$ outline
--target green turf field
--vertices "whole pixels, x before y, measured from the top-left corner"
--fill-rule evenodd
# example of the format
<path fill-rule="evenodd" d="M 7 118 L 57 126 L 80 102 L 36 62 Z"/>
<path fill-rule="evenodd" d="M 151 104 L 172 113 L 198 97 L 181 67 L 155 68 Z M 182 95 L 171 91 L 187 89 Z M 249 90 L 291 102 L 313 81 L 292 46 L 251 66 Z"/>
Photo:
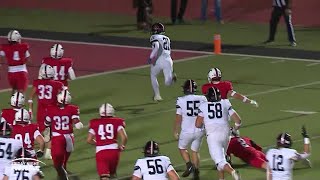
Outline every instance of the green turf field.
<path fill-rule="evenodd" d="M 113 14 L 91 13 L 80 13 L 44 10 L 34 10 L 6 9 L 0 9 L 2 20 L 0 28 L 7 28 L 26 29 L 50 31 L 65 32 L 71 32 L 101 35 L 123 36 L 134 37 L 149 38 L 149 33 L 136 30 L 136 20 L 134 16 L 117 15 Z M 201 42 L 212 43 L 214 33 L 221 33 L 223 44 L 238 45 L 263 46 L 261 43 L 267 39 L 269 28 L 267 24 L 232 23 L 228 22 L 223 25 L 208 21 L 205 24 L 200 21 L 195 20 L 189 21 L 190 25 L 167 25 L 166 30 L 173 42 L 177 40 L 186 41 Z M 297 49 L 301 49 L 319 51 L 318 45 L 320 41 L 319 28 L 295 27 L 295 32 L 298 44 Z M 278 29 L 275 43 L 267 46 L 274 48 L 289 48 L 285 26 L 281 25 Z M 170 21 L 169 19 L 156 17 L 153 21 L 159 21 L 165 23 Z M 23 30 L 21 32 L 23 37 Z"/>
<path fill-rule="evenodd" d="M 295 166 L 298 170 L 294 171 L 294 180 L 317 180 L 320 175 L 320 157 L 318 153 L 320 149 L 319 113 L 308 115 L 295 114 L 281 111 L 282 110 L 311 111 L 319 111 L 319 93 L 320 86 L 318 66 L 306 66 L 313 62 L 294 61 L 264 58 L 255 58 L 226 55 L 220 56 L 213 56 L 209 55 L 175 64 L 175 70 L 179 78 L 177 84 L 172 87 L 164 87 L 162 76 L 159 82 L 162 84 L 161 91 L 164 101 L 160 103 L 153 103 L 152 98 L 152 92 L 149 77 L 149 68 L 120 72 L 76 80 L 70 83 L 70 88 L 73 95 L 73 102 L 81 107 L 81 119 L 86 125 L 90 118 L 98 116 L 98 108 L 103 102 L 108 102 L 114 105 L 117 115 L 126 119 L 128 138 L 127 150 L 122 153 L 118 171 L 119 178 L 128 176 L 132 173 L 135 160 L 143 155 L 141 148 L 147 140 L 155 140 L 161 143 L 160 148 L 162 153 L 171 157 L 172 163 L 177 166 L 179 173 L 184 169 L 184 164 L 177 149 L 177 144 L 174 140 L 172 130 L 175 117 L 175 101 L 177 97 L 182 95 L 181 84 L 188 78 L 193 78 L 199 86 L 205 83 L 208 70 L 212 66 L 219 67 L 222 71 L 224 79 L 231 80 L 234 84 L 234 89 L 258 101 L 260 105 L 258 109 L 238 101 L 232 100 L 233 105 L 243 119 L 243 127 L 240 134 L 253 138 L 256 142 L 264 147 L 269 147 L 275 144 L 275 137 L 279 132 L 288 131 L 293 137 L 294 142 L 293 147 L 301 151 L 302 145 L 300 131 L 301 125 L 305 124 L 312 138 L 313 153 L 311 157 L 314 167 L 307 170 L 300 162 Z M 68 165 L 69 169 L 82 179 L 98 179 L 95 170 L 94 148 L 86 143 L 87 128 L 75 132 L 75 151 L 72 155 Z M 202 180 L 208 180 L 216 179 L 217 175 L 207 149 L 207 142 L 202 143 L 201 157 L 202 161 L 200 171 Z M 241 161 L 235 160 L 234 164 L 239 169 L 244 180 L 265 180 L 264 172 L 245 166 Z M 52 162 L 46 161 L 47 165 L 44 169 L 47 179 L 55 179 L 55 171 L 51 168 Z M 0 99 L 8 99 L 9 92 L 0 94 Z M 7 103 L 1 102 L 0 108 L 7 107 Z M 232 179 L 228 175 L 226 179 Z"/>

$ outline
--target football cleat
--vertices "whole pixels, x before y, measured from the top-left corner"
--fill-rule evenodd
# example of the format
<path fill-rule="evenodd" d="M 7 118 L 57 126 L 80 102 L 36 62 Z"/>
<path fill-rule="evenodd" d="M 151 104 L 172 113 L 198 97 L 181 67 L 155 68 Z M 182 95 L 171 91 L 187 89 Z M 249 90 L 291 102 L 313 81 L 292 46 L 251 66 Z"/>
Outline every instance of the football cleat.
<path fill-rule="evenodd" d="M 63 57 L 64 51 L 64 50 L 61 44 L 55 44 L 51 47 L 50 52 L 50 56 L 55 59 L 59 59 Z"/>
<path fill-rule="evenodd" d="M 188 162 L 187 164 L 187 168 L 183 173 L 181 176 L 184 177 L 188 177 L 194 170 L 194 168 L 191 162 Z"/>
<path fill-rule="evenodd" d="M 163 100 L 161 96 L 159 95 L 155 96 L 154 96 L 153 100 L 158 102 Z"/>
<path fill-rule="evenodd" d="M 199 169 L 194 169 L 193 176 L 192 180 L 200 180 L 199 173 L 200 175 Z"/>

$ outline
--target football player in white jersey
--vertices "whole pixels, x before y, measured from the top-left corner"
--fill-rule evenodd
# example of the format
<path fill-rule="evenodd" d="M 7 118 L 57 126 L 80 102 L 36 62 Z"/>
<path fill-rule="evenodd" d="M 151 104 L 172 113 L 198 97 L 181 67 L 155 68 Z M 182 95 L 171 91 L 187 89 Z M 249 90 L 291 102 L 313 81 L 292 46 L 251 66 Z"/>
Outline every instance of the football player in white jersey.
<path fill-rule="evenodd" d="M 241 125 L 241 119 L 237 113 L 232 107 L 228 100 L 221 100 L 221 95 L 219 90 L 214 87 L 210 87 L 206 95 L 208 102 L 201 103 L 199 107 L 199 112 L 196 121 L 196 127 L 201 128 L 204 124 L 205 128 L 207 137 L 207 142 L 209 150 L 210 155 L 217 167 L 219 176 L 219 180 L 224 180 L 224 172 L 230 173 L 235 180 L 241 180 L 240 176 L 237 171 L 235 171 L 227 161 L 226 158 L 227 147 L 229 142 L 230 129 L 229 122 L 229 116 L 235 123 L 235 129 L 238 130 Z"/>
<path fill-rule="evenodd" d="M 295 150 L 290 148 L 292 144 L 292 140 L 290 134 L 286 133 L 282 133 L 278 135 L 277 140 L 277 148 L 273 148 L 268 150 L 266 154 L 266 157 L 268 161 L 268 168 L 267 179 L 272 180 L 292 180 L 292 172 L 294 164 L 294 161 L 303 160 L 305 160 L 308 164 L 310 168 L 311 166 L 310 161 L 307 159 L 310 155 L 310 150 L 311 146 L 309 137 L 304 126 L 302 128 L 302 135 L 304 139 L 304 151 L 303 153 L 299 153 Z"/>
<path fill-rule="evenodd" d="M 4 179 L 3 178 L 4 171 L 6 166 L 10 164 L 12 159 L 14 159 L 16 154 L 20 148 L 21 149 L 23 147 L 22 142 L 13 138 L 9 138 L 11 137 L 11 128 L 9 124 L 5 122 L 1 122 L 3 123 L 0 123 L 0 180 Z"/>
<path fill-rule="evenodd" d="M 192 171 L 194 172 L 193 177 L 194 180 L 199 179 L 199 152 L 203 137 L 205 133 L 204 129 L 195 127 L 195 123 L 198 112 L 198 108 L 202 102 L 206 102 L 207 100 L 205 96 L 201 95 L 196 95 L 195 93 L 197 90 L 197 85 L 195 81 L 191 79 L 187 79 L 182 87 L 185 95 L 177 98 L 176 107 L 176 119 L 174 127 L 174 134 L 175 138 L 179 140 L 178 145 L 179 150 L 182 157 L 186 163 L 187 168 L 181 177 L 185 177 L 189 176 Z M 187 149 L 188 149 L 191 144 L 191 160 L 190 162 L 190 157 Z M 178 129 L 182 128 L 181 129 L 180 135 Z"/>
<path fill-rule="evenodd" d="M 164 25 L 160 23 L 156 23 L 152 25 L 151 31 L 152 35 L 150 38 L 150 42 L 152 45 L 152 51 L 147 61 L 148 64 L 151 64 L 151 73 L 150 71 L 151 81 L 154 93 L 154 98 L 153 96 L 154 101 L 161 101 L 162 99 L 159 89 L 159 84 L 157 78 L 158 75 L 162 70 L 164 75 L 165 81 L 165 85 L 168 86 L 173 85 L 176 80 L 176 75 L 173 70 L 173 63 L 170 53 L 171 55 L 171 50 L 170 41 L 169 37 L 168 37 L 164 35 L 165 31 Z"/>
<path fill-rule="evenodd" d="M 16 158 L 11 164 L 5 167 L 4 177 L 3 180 L 12 180 L 10 179 L 19 180 L 39 180 L 43 178 L 44 176 L 41 170 L 40 169 L 39 163 L 40 161 L 31 158 L 32 156 L 29 152 L 22 148 L 17 152 Z"/>
<path fill-rule="evenodd" d="M 132 180 L 169 180 L 167 179 L 174 180 L 178 180 L 180 179 L 177 173 L 171 163 L 169 157 L 161 155 L 160 156 L 159 148 L 159 144 L 154 141 L 149 141 L 145 144 L 144 149 L 144 156 L 146 157 L 137 160 L 135 165 L 134 170 L 132 177 Z"/>

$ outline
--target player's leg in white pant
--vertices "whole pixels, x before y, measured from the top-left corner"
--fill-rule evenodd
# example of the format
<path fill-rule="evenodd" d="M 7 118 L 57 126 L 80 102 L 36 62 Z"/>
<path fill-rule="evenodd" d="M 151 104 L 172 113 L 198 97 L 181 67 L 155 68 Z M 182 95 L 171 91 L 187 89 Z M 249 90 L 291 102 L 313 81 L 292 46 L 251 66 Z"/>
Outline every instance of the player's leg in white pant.
<path fill-rule="evenodd" d="M 167 61 L 163 63 L 163 72 L 165 80 L 165 85 L 168 86 L 173 85 L 174 81 L 174 76 L 175 76 L 173 72 L 173 63 L 169 61 Z"/>
<path fill-rule="evenodd" d="M 162 69 L 160 65 L 158 64 L 154 65 L 151 65 L 150 75 L 151 79 L 151 82 L 154 93 L 154 99 L 155 101 L 159 101 L 163 99 L 161 97 L 160 95 L 159 84 L 157 78 L 158 74 L 160 73 Z"/>
<path fill-rule="evenodd" d="M 192 143 L 191 144 L 191 153 L 192 161 L 194 168 L 193 178 L 194 180 L 198 180 L 199 178 L 199 174 L 200 174 L 199 170 L 200 162 L 200 153 L 199 153 L 202 142 L 202 140 L 204 136 L 204 132 L 196 132 L 198 133 L 194 133 L 194 139 Z"/>
<path fill-rule="evenodd" d="M 193 167 L 188 150 L 187 150 L 190 143 L 192 142 L 193 138 L 193 133 L 187 133 L 181 132 L 179 136 L 178 146 L 180 153 L 186 164 L 186 170 L 183 172 L 182 177 L 188 177 L 191 173 L 193 171 Z"/>

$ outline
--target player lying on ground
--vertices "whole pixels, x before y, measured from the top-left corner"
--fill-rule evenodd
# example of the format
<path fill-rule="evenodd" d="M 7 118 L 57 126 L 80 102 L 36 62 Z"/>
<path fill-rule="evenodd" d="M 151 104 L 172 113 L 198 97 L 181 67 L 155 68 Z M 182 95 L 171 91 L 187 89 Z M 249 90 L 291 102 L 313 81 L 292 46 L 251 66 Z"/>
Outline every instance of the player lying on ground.
<path fill-rule="evenodd" d="M 199 179 L 199 172 L 200 156 L 199 152 L 205 132 L 204 128 L 196 128 L 195 124 L 198 113 L 198 108 L 202 102 L 206 102 L 207 100 L 205 96 L 201 95 L 197 95 L 195 94 L 197 90 L 197 85 L 195 81 L 191 79 L 187 79 L 182 86 L 183 90 L 184 96 L 178 97 L 176 103 L 176 119 L 174 127 L 174 136 L 178 141 L 179 139 L 178 146 L 180 153 L 186 164 L 186 169 L 182 176 L 183 177 L 188 177 L 193 171 L 193 179 L 195 180 Z M 191 161 L 190 156 L 188 150 L 189 146 L 191 149 Z M 180 127 L 181 128 L 180 135 L 179 132 Z"/>
<path fill-rule="evenodd" d="M 311 155 L 311 145 L 309 137 L 306 130 L 304 126 L 302 128 L 302 134 L 304 146 L 303 151 L 302 153 L 298 153 L 295 149 L 291 149 L 292 142 L 291 135 L 287 133 L 282 133 L 278 135 L 277 140 L 277 147 L 275 148 L 269 149 L 266 154 L 266 155 L 268 162 L 267 179 L 270 180 L 292 180 L 292 173 L 295 161 L 303 160 L 308 163 L 308 166 L 311 167 L 311 163 L 310 162 L 307 158 Z"/>
<path fill-rule="evenodd" d="M 128 139 L 125 129 L 125 124 L 124 119 L 114 116 L 115 111 L 112 105 L 108 103 L 105 103 L 100 106 L 99 110 L 100 118 L 90 120 L 88 137 L 87 138 L 87 143 L 91 144 L 96 146 L 96 162 L 97 170 L 101 180 L 108 180 L 112 177 L 116 177 L 116 172 L 120 157 L 120 152 L 124 150 Z M 118 145 L 118 136 L 120 136 L 121 141 Z"/>
<path fill-rule="evenodd" d="M 172 165 L 169 157 L 162 155 L 160 155 L 159 146 L 155 141 L 148 141 L 145 145 L 143 150 L 144 154 L 144 158 L 141 158 L 137 160 L 135 165 L 134 170 L 132 177 L 132 180 L 154 180 L 159 179 L 164 180 L 168 180 L 168 176 L 170 180 L 178 180 L 180 179 L 177 173 Z"/>
<path fill-rule="evenodd" d="M 221 98 L 224 99 L 228 99 L 228 97 L 232 97 L 236 99 L 238 99 L 245 103 L 249 103 L 256 107 L 258 107 L 258 103 L 254 100 L 252 100 L 245 96 L 233 90 L 233 87 L 231 82 L 229 81 L 222 81 L 222 75 L 221 71 L 217 68 L 213 68 L 209 70 L 208 75 L 208 79 L 209 83 L 203 85 L 202 88 L 202 93 L 205 95 L 210 87 L 214 87 L 218 88 L 221 94 Z"/>
<path fill-rule="evenodd" d="M 267 168 L 267 164 L 266 157 L 261 147 L 248 137 L 242 137 L 239 135 L 239 131 L 237 131 L 232 128 L 230 130 L 231 138 L 228 146 L 227 153 L 228 160 L 231 164 L 231 155 L 235 155 L 234 156 L 239 158 L 248 164 L 254 167 L 259 168 L 265 169 Z"/>
<path fill-rule="evenodd" d="M 224 180 L 224 172 L 228 172 L 235 180 L 240 180 L 241 178 L 237 171 L 235 171 L 232 167 L 227 161 L 225 151 L 226 153 L 229 140 L 230 127 L 229 124 L 229 116 L 235 123 L 235 129 L 238 130 L 241 125 L 241 118 L 237 113 L 232 107 L 230 102 L 226 100 L 222 100 L 220 92 L 216 87 L 210 87 L 206 95 L 208 102 L 204 102 L 200 105 L 199 109 L 199 113 L 196 120 L 196 127 L 201 128 L 204 126 L 206 130 L 208 148 L 211 157 L 217 166 L 219 179 Z"/>

